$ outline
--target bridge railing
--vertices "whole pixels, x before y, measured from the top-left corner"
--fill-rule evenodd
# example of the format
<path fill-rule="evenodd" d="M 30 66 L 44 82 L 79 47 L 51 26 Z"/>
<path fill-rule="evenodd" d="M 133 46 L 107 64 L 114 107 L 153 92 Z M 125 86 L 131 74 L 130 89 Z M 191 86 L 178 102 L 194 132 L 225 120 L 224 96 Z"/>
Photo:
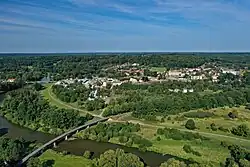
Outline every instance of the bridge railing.
<path fill-rule="evenodd" d="M 45 149 L 47 148 L 54 143 L 66 137 L 67 136 L 71 135 L 71 134 L 76 132 L 77 131 L 89 126 L 91 126 L 97 124 L 98 122 L 102 122 L 108 120 L 108 118 L 103 118 L 96 120 L 97 121 L 90 122 L 86 124 L 82 125 L 67 132 L 66 132 L 63 134 L 49 141 L 43 145 L 32 152 L 26 156 L 21 160 L 19 161 L 18 166 L 20 166 L 28 161 L 28 159 L 34 156 L 35 156 Z"/>

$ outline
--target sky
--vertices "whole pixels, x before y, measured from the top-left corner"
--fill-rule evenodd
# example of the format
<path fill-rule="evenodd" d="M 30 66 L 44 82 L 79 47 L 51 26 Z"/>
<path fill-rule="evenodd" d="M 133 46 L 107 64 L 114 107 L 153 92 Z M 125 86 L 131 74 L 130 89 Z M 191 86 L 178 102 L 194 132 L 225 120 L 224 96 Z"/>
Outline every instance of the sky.
<path fill-rule="evenodd" d="M 39 52 L 48 53 L 55 52 L 59 53 L 72 52 L 243 52 L 250 51 L 250 0 L 0 0 L 0 52 L 4 53 L 9 52 L 15 52 L 30 53 Z"/>

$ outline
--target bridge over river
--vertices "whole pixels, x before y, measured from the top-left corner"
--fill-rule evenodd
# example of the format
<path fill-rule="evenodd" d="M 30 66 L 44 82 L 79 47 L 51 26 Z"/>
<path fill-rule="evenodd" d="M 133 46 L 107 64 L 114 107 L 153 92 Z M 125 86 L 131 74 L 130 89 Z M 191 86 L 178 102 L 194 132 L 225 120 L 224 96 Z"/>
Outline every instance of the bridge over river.
<path fill-rule="evenodd" d="M 49 147 L 53 144 L 55 146 L 56 146 L 56 142 L 66 139 L 65 140 L 69 139 L 68 138 L 68 136 L 70 136 L 74 133 L 87 127 L 88 128 L 90 126 L 95 125 L 99 122 L 102 122 L 108 120 L 108 118 L 100 118 L 100 119 L 93 121 L 87 123 L 81 126 L 75 128 L 55 138 L 46 143 L 32 152 L 26 156 L 21 160 L 19 161 L 18 166 L 20 166 L 28 161 L 28 159 L 34 156 L 35 156 L 40 153 L 45 149 Z"/>

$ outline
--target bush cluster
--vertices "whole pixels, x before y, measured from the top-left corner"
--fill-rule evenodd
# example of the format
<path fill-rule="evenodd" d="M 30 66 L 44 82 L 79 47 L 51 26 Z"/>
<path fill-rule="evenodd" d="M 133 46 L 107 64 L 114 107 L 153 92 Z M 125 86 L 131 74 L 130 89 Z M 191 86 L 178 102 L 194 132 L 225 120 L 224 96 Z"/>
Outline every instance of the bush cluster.
<path fill-rule="evenodd" d="M 157 131 L 158 136 L 159 135 L 163 135 L 167 138 L 169 138 L 175 140 L 193 140 L 197 139 L 204 140 L 209 140 L 209 139 L 205 137 L 200 135 L 199 133 L 183 132 L 179 130 L 175 129 L 167 128 L 162 129 L 160 127 Z"/>

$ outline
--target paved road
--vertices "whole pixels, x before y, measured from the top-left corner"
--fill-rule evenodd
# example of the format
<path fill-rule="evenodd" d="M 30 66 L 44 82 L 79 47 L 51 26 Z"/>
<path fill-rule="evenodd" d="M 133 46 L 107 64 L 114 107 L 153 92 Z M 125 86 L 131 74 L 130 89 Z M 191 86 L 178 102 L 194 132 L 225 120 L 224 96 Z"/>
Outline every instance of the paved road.
<path fill-rule="evenodd" d="M 40 147 L 35 150 L 31 153 L 22 159 L 18 164 L 18 166 L 20 166 L 24 163 L 30 158 L 38 154 L 43 150 L 50 146 L 51 145 L 55 142 L 64 138 L 67 136 L 72 134 L 73 133 L 74 133 L 79 130 L 83 130 L 82 129 L 87 127 L 90 126 L 97 124 L 99 122 L 105 121 L 109 118 L 103 118 L 96 120 L 83 125 L 69 131 L 57 137 L 46 143 Z"/>

